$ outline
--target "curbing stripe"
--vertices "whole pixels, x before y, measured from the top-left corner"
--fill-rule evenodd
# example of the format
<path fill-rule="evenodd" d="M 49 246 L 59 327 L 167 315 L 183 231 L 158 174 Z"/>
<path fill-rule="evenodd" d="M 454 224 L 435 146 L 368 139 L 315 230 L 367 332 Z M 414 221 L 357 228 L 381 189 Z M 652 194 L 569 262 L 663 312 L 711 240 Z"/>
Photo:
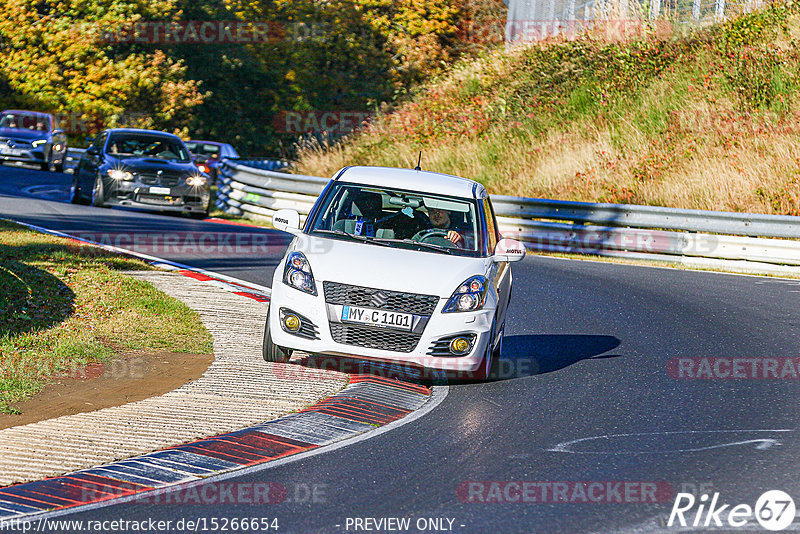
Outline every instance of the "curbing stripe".
<path fill-rule="evenodd" d="M 377 377 L 354 375 L 354 382 L 339 393 L 301 412 L 292 414 L 245 429 L 181 445 L 114 463 L 62 476 L 0 489 L 0 518 L 18 517 L 93 504 L 129 496 L 176 487 L 199 481 L 205 477 L 269 462 L 315 449 L 322 445 L 345 440 L 400 419 L 412 412 L 390 404 L 406 403 L 417 397 L 430 400 L 430 390 L 423 386 Z M 389 396 L 394 389 L 400 401 L 393 401 Z"/>
<path fill-rule="evenodd" d="M 162 459 L 167 461 L 204 469 L 211 473 L 228 470 L 237 466 L 237 464 L 223 460 L 211 458 L 207 456 L 199 455 L 190 452 L 168 449 L 163 451 L 159 451 L 145 455 L 139 458 L 154 458 L 158 460 Z"/>
<path fill-rule="evenodd" d="M 145 477 L 132 473 L 128 470 L 118 468 L 113 464 L 105 466 L 93 468 L 84 472 L 115 479 L 124 482 L 136 484 L 151 489 L 158 486 L 159 482 L 155 480 L 151 480 Z"/>

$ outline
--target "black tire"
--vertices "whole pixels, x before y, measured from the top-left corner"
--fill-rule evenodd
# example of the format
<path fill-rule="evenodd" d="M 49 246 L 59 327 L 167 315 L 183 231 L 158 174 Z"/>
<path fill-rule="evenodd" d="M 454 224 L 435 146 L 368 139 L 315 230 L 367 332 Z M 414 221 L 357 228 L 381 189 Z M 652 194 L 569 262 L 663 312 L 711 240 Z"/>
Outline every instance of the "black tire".
<path fill-rule="evenodd" d="M 73 178 L 72 184 L 70 188 L 70 202 L 73 204 L 85 205 L 88 203 L 84 198 L 80 189 L 78 185 L 77 178 Z"/>
<path fill-rule="evenodd" d="M 500 329 L 499 338 L 496 344 L 488 346 L 486 352 L 479 368 L 473 372 L 473 379 L 480 381 L 489 381 L 493 379 L 492 374 L 499 360 L 502 347 L 502 343 L 504 335 L 504 323 Z"/>
<path fill-rule="evenodd" d="M 51 168 L 50 163 L 46 161 L 47 162 L 44 162 L 40 163 L 40 167 L 42 171 L 44 171 L 49 172 Z"/>
<path fill-rule="evenodd" d="M 284 363 L 288 362 L 291 356 L 291 351 L 278 346 L 273 343 L 270 332 L 269 323 L 269 316 L 267 316 L 264 331 L 264 337 L 262 347 L 262 354 L 265 361 L 272 362 Z"/>
<path fill-rule="evenodd" d="M 102 178 L 96 177 L 92 192 L 91 201 L 91 205 L 97 207 L 105 207 L 105 203 L 104 186 Z"/>
<path fill-rule="evenodd" d="M 62 158 L 62 161 L 54 165 L 55 172 L 62 173 L 64 172 L 64 162 Z"/>

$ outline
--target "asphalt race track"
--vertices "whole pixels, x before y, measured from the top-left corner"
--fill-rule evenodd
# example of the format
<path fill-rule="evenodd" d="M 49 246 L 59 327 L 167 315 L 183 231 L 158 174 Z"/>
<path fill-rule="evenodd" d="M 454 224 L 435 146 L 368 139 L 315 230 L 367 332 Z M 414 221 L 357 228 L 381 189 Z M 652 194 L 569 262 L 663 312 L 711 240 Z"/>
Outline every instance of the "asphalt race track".
<path fill-rule="evenodd" d="M 627 532 L 678 531 L 664 526 L 677 492 L 718 494 L 721 503 L 754 505 L 763 491 L 778 489 L 800 498 L 797 460 L 800 456 L 800 414 L 796 408 L 800 377 L 791 375 L 800 355 L 800 281 L 752 277 L 530 256 L 514 266 L 514 291 L 497 382 L 451 384 L 447 398 L 427 415 L 401 427 L 342 448 L 219 481 L 209 480 L 217 496 L 225 483 L 233 498 L 199 505 L 185 494 L 143 502 L 130 502 L 64 515 L 59 519 L 204 520 L 211 532 L 211 519 L 278 518 L 279 532 L 377 532 L 377 524 L 354 519 L 410 518 L 409 532 Z M 125 210 L 73 206 L 66 201 L 71 176 L 0 166 L 0 215 L 73 234 L 106 234 L 136 241 L 151 254 L 269 286 L 272 272 L 288 239 L 277 232 Z M 235 491 L 272 481 L 288 488 L 285 503 L 253 505 Z M 747 378 L 767 360 L 777 360 L 779 378 Z M 591 499 L 575 492 L 576 482 L 598 483 Z M 686 379 L 704 364 L 715 368 L 712 379 Z M 566 489 L 566 502 L 554 502 L 553 489 Z M 176 235 L 160 248 L 152 236 Z M 519 489 L 525 481 L 531 489 L 523 503 Z M 242 246 L 227 247 L 240 234 Z M 685 516 L 693 521 L 696 508 Z"/>

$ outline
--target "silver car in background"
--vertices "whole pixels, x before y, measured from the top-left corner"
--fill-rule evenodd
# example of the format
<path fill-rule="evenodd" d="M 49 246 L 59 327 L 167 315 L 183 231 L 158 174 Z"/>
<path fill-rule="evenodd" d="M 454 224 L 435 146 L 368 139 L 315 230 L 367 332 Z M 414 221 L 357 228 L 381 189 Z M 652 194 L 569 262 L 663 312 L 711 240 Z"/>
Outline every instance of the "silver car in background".
<path fill-rule="evenodd" d="M 32 111 L 20 110 L 5 110 L 0 113 L 0 162 L 14 162 L 38 165 L 43 171 L 54 170 L 62 173 L 67 151 L 67 141 L 65 132 L 60 128 L 55 117 L 50 114 Z"/>

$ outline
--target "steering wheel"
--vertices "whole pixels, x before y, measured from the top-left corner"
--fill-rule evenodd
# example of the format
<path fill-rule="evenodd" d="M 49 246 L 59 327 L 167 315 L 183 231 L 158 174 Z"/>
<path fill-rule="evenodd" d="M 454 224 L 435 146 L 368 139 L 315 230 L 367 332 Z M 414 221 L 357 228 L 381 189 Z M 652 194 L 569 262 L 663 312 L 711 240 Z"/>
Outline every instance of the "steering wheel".
<path fill-rule="evenodd" d="M 416 233 L 411 239 L 415 241 L 445 246 L 453 249 L 456 245 L 446 237 L 450 230 L 444 229 L 433 228 L 431 229 L 427 229 Z"/>

